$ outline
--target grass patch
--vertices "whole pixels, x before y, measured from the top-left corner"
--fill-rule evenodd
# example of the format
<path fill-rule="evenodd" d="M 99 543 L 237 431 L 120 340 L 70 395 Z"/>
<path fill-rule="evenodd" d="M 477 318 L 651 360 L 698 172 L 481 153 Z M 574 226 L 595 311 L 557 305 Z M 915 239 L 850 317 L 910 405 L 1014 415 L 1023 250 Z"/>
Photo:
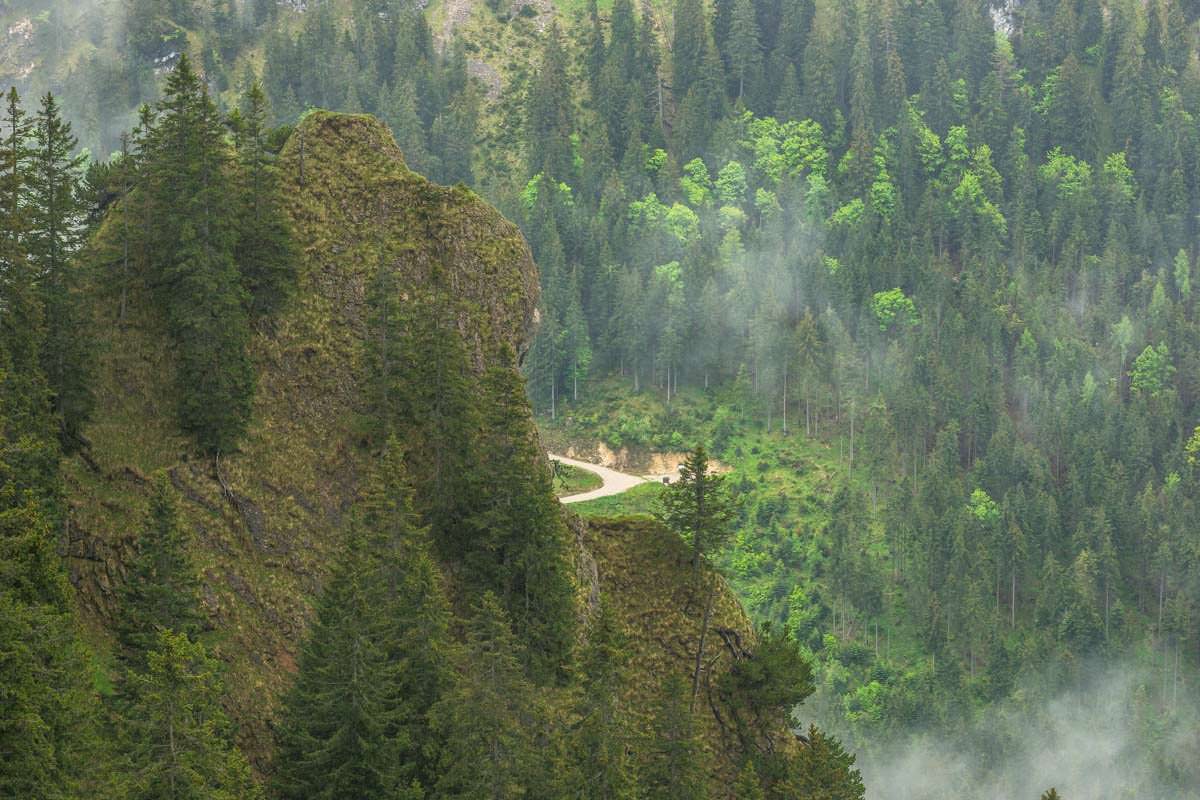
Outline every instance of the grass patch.
<path fill-rule="evenodd" d="M 603 484 L 602 479 L 594 473 L 583 469 L 565 464 L 553 462 L 555 493 L 557 497 L 564 497 L 587 492 L 600 488 Z"/>
<path fill-rule="evenodd" d="M 571 510 L 586 518 L 621 517 L 651 517 L 664 487 L 660 484 L 646 483 L 637 486 L 624 493 L 571 505 Z"/>

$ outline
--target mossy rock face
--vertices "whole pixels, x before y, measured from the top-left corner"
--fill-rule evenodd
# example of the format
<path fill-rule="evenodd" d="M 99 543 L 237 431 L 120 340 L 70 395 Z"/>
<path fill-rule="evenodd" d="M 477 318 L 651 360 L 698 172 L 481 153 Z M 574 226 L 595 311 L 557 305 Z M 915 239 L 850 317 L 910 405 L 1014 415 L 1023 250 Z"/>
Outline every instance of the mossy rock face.
<path fill-rule="evenodd" d="M 247 752 L 261 765 L 270 748 L 269 721 L 292 669 L 314 599 L 340 544 L 344 520 L 373 457 L 361 436 L 368 287 L 381 264 L 393 268 L 402 296 L 449 292 L 477 371 L 525 350 L 534 329 L 538 273 L 519 230 L 468 189 L 439 187 L 409 170 L 387 127 L 372 117 L 314 112 L 305 118 L 280 154 L 280 169 L 300 257 L 297 291 L 280 316 L 256 332 L 250 348 L 259 375 L 253 421 L 238 453 L 197 460 L 174 425 L 172 391 L 173 357 L 150 299 L 131 294 L 125 319 L 117 323 L 118 303 L 97 290 L 98 404 L 87 454 L 64 465 L 71 507 L 68 558 L 82 607 L 101 648 L 146 506 L 149 474 L 166 468 L 179 494 L 181 518 L 195 543 L 194 557 L 203 574 L 203 601 L 211 626 L 210 642 L 228 665 L 229 705 Z"/>
<path fill-rule="evenodd" d="M 696 702 L 696 722 L 713 786 L 731 787 L 739 769 L 742 749 L 728 709 L 718 690 L 718 677 L 730 669 L 735 660 L 753 651 L 756 641 L 754 629 L 737 597 L 723 579 L 705 566 L 700 589 L 695 580 L 691 549 L 678 536 L 650 518 L 630 516 L 587 520 L 582 544 L 595 560 L 596 594 L 623 620 L 629 642 L 631 674 L 626 704 L 639 730 L 649 730 L 664 682 L 673 675 L 692 686 L 708 588 L 713 586 L 714 594 Z M 760 720 L 758 734 L 784 750 L 796 746 L 782 714 L 777 718 Z M 711 795 L 725 797 L 723 790 Z"/>
<path fill-rule="evenodd" d="M 144 517 L 153 471 L 166 469 L 179 496 L 180 517 L 194 544 L 193 556 L 202 575 L 209 643 L 226 663 L 227 704 L 242 746 L 258 768 L 268 766 L 272 745 L 270 725 L 291 675 L 315 599 L 343 540 L 344 524 L 374 455 L 362 435 L 368 288 L 381 265 L 394 269 L 402 296 L 449 292 L 477 371 L 526 350 L 536 324 L 538 275 L 520 231 L 467 189 L 439 187 L 409 170 L 386 127 L 372 118 L 315 112 L 304 119 L 281 152 L 280 165 L 300 256 L 297 292 L 280 316 L 256 332 L 250 349 L 259 376 L 253 420 L 240 450 L 217 459 L 196 459 L 173 423 L 173 356 L 152 301 L 133 292 L 120 321 L 118 299 L 96 289 L 97 411 L 86 433 L 92 446 L 63 466 L 69 495 L 68 562 L 93 639 L 102 654 L 109 646 L 115 597 Z M 570 518 L 576 539 L 581 609 L 603 598 L 613 604 L 633 637 L 631 707 L 645 725 L 665 675 L 675 673 L 690 679 L 702 609 L 692 590 L 689 551 L 677 537 L 646 519 L 586 523 Z M 702 725 L 716 775 L 727 781 L 738 763 L 706 684 Z M 751 638 L 750 624 L 734 597 L 721 582 L 712 623 Z M 710 675 L 727 669 L 730 657 L 715 633 L 710 639 Z"/>

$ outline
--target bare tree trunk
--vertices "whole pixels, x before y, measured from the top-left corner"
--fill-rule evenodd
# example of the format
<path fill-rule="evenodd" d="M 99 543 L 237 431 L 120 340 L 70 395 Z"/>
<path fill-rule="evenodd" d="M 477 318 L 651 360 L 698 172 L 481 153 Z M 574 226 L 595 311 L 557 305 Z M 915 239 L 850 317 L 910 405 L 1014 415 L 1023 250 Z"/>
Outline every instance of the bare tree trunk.
<path fill-rule="evenodd" d="M 851 470 L 853 469 L 854 459 L 854 446 L 855 424 L 855 404 L 852 399 L 850 406 L 850 439 L 849 462 L 849 466 Z"/>
<path fill-rule="evenodd" d="M 715 595 L 715 580 L 710 579 L 708 592 L 702 622 L 694 670 L 690 711 L 694 713 L 697 695 L 699 690 L 700 676 L 702 670 L 707 631 L 711 620 L 711 616 Z"/>

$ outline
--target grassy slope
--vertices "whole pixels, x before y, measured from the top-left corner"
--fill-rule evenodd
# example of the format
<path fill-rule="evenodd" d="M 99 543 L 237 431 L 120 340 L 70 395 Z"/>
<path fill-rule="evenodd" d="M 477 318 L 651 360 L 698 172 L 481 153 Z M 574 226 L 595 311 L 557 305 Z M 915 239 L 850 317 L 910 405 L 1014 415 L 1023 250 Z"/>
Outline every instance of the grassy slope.
<path fill-rule="evenodd" d="M 640 731 L 648 731 L 662 681 L 674 674 L 691 683 L 704 602 L 694 588 L 690 550 L 679 537 L 645 517 L 611 517 L 591 520 L 585 529 L 584 542 L 598 563 L 597 580 L 599 593 L 625 620 L 631 651 L 630 672 L 637 677 L 628 684 L 627 704 Z M 704 761 L 714 777 L 727 787 L 732 784 L 739 763 L 729 755 L 737 748 L 734 733 L 724 727 L 716 712 L 721 708 L 712 680 L 703 680 L 697 722 L 707 756 Z M 735 594 L 720 579 L 713 609 L 712 630 L 724 628 L 739 632 L 744 644 L 752 649 L 752 626 Z M 708 676 L 716 676 L 730 667 L 733 657 L 717 635 L 711 635 L 704 650 Z M 772 736 L 784 747 L 792 746 L 780 719 Z"/>
<path fill-rule="evenodd" d="M 554 481 L 556 496 L 563 497 L 588 492 L 601 487 L 603 483 L 602 479 L 594 473 L 572 466 L 562 464 L 555 466 Z"/>
<path fill-rule="evenodd" d="M 100 346 L 97 422 L 89 428 L 91 464 L 76 458 L 65 465 L 71 503 L 71 569 L 98 640 L 112 612 L 113 589 L 121 580 L 147 499 L 146 475 L 167 468 L 182 498 L 181 515 L 195 543 L 193 554 L 203 573 L 203 599 L 218 652 L 229 662 L 229 701 L 250 754 L 261 757 L 269 749 L 268 718 L 291 669 L 313 598 L 341 539 L 341 525 L 371 456 L 359 443 L 365 286 L 386 257 L 404 281 L 425 282 L 442 255 L 420 231 L 430 222 L 446 236 L 450 279 L 471 310 L 459 320 L 482 368 L 503 342 L 519 348 L 528 339 L 536 296 L 536 271 L 518 231 L 466 190 L 436 187 L 406 169 L 385 127 L 370 118 L 317 113 L 306 120 L 281 157 L 291 211 L 302 257 L 298 294 L 278 321 L 255 336 L 251 352 L 260 374 L 254 421 L 240 452 L 221 459 L 219 481 L 212 462 L 191 459 L 173 426 L 170 353 L 147 298 L 132 297 L 131 317 L 123 328 L 113 320 L 117 301 L 101 295 L 96 336 Z M 305 178 L 299 178 L 302 148 Z"/>
<path fill-rule="evenodd" d="M 476 351 L 477 367 L 492 361 L 504 341 L 520 347 L 528 340 L 536 295 L 536 272 L 517 230 L 466 190 L 437 187 L 408 171 L 385 128 L 371 118 L 319 113 L 308 116 L 280 159 L 302 256 L 299 289 L 279 321 L 259 332 L 251 348 L 260 376 L 255 418 L 241 452 L 221 458 L 218 477 L 214 463 L 187 458 L 187 444 L 172 428 L 172 358 L 148 297 L 131 297 L 131 314 L 124 327 L 115 322 L 116 299 L 100 294 L 96 335 L 100 347 L 97 421 L 86 431 L 93 445 L 87 459 L 75 458 L 65 464 L 71 507 L 71 570 L 103 664 L 115 587 L 119 585 L 144 513 L 150 473 L 167 468 L 180 494 L 181 518 L 193 541 L 192 553 L 203 574 L 203 602 L 211 629 L 208 638 L 227 665 L 228 704 L 248 754 L 261 768 L 271 752 L 269 722 L 289 679 L 314 599 L 342 540 L 342 524 L 372 457 L 359 436 L 366 285 L 382 260 L 391 261 L 403 282 L 424 283 L 436 262 L 448 265 L 451 283 L 470 309 L 459 322 Z M 644 717 L 666 672 L 690 673 L 699 612 L 690 595 L 690 568 L 682 542 L 643 519 L 589 526 L 579 525 L 581 596 L 614 603 L 634 637 L 631 707 Z M 732 592 L 721 592 L 716 620 L 750 640 L 753 633 Z M 705 717 L 706 748 L 723 756 L 712 760 L 714 770 L 727 778 L 735 765 L 715 720 Z M 444 259 L 421 231 L 431 219 L 449 246 Z M 118 226 L 111 222 L 104 235 L 116 235 Z"/>

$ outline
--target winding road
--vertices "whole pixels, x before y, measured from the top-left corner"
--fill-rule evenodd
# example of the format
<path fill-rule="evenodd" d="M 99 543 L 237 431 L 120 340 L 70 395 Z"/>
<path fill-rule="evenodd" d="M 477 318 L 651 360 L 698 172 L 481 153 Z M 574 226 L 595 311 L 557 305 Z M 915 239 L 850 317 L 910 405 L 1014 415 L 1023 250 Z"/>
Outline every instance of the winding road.
<path fill-rule="evenodd" d="M 621 494 L 640 484 L 650 481 L 646 478 L 624 473 L 602 466 L 553 454 L 548 454 L 551 460 L 590 472 L 600 477 L 603 483 L 600 488 L 587 492 L 561 497 L 560 501 L 565 504 L 578 503 Z"/>

